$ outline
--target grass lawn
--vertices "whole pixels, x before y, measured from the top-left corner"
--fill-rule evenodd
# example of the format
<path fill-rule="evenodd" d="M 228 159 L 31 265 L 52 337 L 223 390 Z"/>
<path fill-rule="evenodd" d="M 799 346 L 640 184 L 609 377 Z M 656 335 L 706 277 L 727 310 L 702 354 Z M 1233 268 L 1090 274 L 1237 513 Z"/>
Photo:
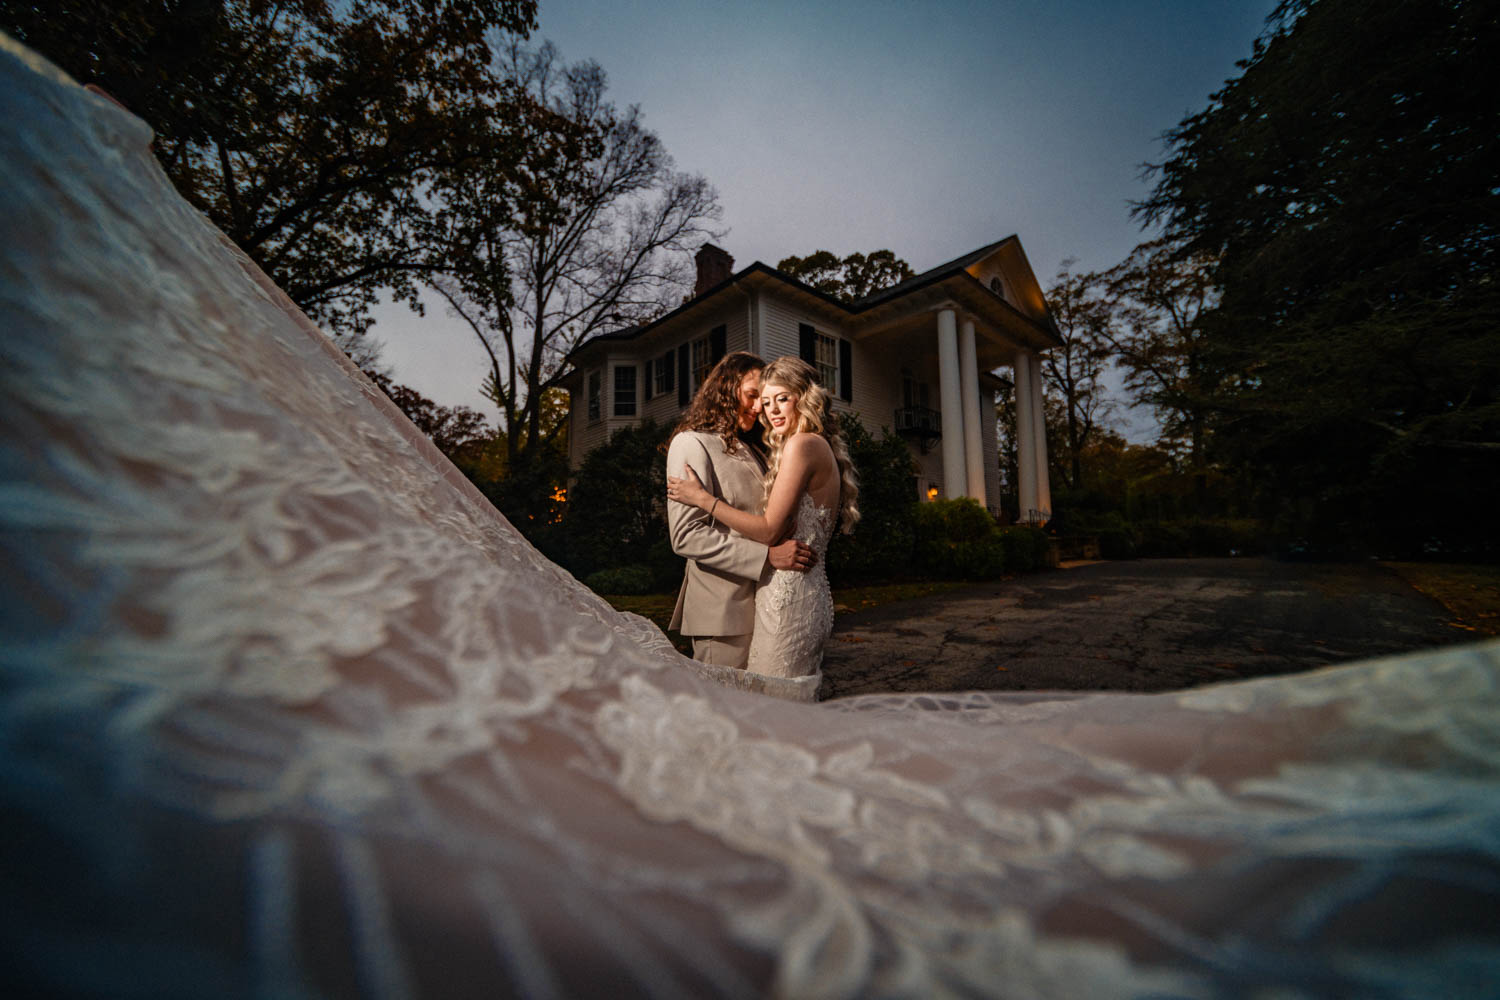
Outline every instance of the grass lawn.
<path fill-rule="evenodd" d="M 953 590 L 972 585 L 964 582 L 946 581 L 917 581 L 835 589 L 833 593 L 836 614 L 859 610 L 874 606 Z M 675 606 L 676 596 L 675 592 L 667 594 L 635 595 L 600 595 L 617 610 L 635 613 L 651 620 L 667 634 L 677 648 L 686 654 L 690 653 L 690 643 L 676 632 L 667 628 Z"/>
<path fill-rule="evenodd" d="M 1457 626 L 1477 636 L 1500 636 L 1500 566 L 1491 565 L 1397 562 L 1382 563 L 1398 574 L 1414 588 L 1444 605 L 1457 621 Z"/>

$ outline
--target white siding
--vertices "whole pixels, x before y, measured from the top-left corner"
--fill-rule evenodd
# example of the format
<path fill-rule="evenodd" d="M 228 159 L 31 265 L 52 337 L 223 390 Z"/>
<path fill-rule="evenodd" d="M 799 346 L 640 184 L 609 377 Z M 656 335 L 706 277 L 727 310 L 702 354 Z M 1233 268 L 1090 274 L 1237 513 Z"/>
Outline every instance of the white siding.
<path fill-rule="evenodd" d="M 588 417 L 588 381 L 591 372 L 598 371 L 602 380 L 605 373 L 603 366 L 581 369 L 578 392 L 571 399 L 571 421 L 569 432 L 570 467 L 576 469 L 588 451 L 603 443 L 606 437 L 606 410 L 607 387 L 601 386 L 601 419 L 591 421 Z"/>
<path fill-rule="evenodd" d="M 763 294 L 760 301 L 761 335 L 761 357 L 768 362 L 782 356 L 799 357 L 799 338 L 798 327 L 800 323 L 813 322 L 813 317 L 802 313 L 774 295 Z"/>
<path fill-rule="evenodd" d="M 643 420 L 650 419 L 659 425 L 674 423 L 680 410 L 677 400 L 676 346 L 672 344 L 673 358 L 673 388 L 660 395 L 655 394 L 653 373 L 653 394 L 650 400 L 644 402 L 640 412 Z M 658 350 L 649 352 L 658 360 L 668 349 L 668 345 L 660 344 Z"/>
<path fill-rule="evenodd" d="M 874 436 L 881 437 L 894 426 L 895 411 L 902 403 L 901 369 L 904 363 L 902 359 L 886 356 L 869 349 L 868 345 L 855 341 L 852 346 L 853 390 L 852 408 L 866 429 Z"/>
<path fill-rule="evenodd" d="M 747 312 L 743 296 L 726 295 L 726 304 L 705 314 L 694 322 L 692 331 L 684 334 L 680 328 L 671 338 L 661 335 L 650 335 L 613 345 L 599 365 L 582 368 L 578 392 L 570 402 L 570 467 L 576 470 L 589 451 L 607 442 L 608 438 L 621 428 L 635 426 L 649 419 L 660 425 L 675 424 L 682 410 L 678 403 L 676 352 L 679 345 L 709 336 L 714 327 L 726 326 L 726 352 L 749 350 Z M 636 416 L 616 417 L 613 413 L 613 367 L 632 363 L 637 367 Z M 673 352 L 673 388 L 660 396 L 653 393 L 651 400 L 646 399 L 646 360 L 658 361 L 670 348 Z M 589 422 L 587 415 L 587 384 L 589 372 L 599 370 L 602 380 L 601 419 Z"/>
<path fill-rule="evenodd" d="M 833 406 L 836 413 L 853 410 L 867 430 L 878 437 L 882 428 L 890 428 L 900 397 L 900 365 L 872 353 L 859 341 L 851 341 L 852 403 L 845 403 L 833 387 Z M 841 339 L 849 339 L 844 328 L 802 310 L 775 296 L 766 294 L 761 299 L 763 358 L 769 361 L 781 356 L 799 357 L 800 347 L 799 325 L 809 323 L 819 333 Z"/>
<path fill-rule="evenodd" d="M 622 349 L 610 352 L 604 372 L 605 401 L 602 409 L 604 429 L 601 444 L 620 429 L 638 425 L 641 421 L 640 413 L 642 396 L 641 379 L 643 360 L 637 358 L 635 352 Z M 615 396 L 614 370 L 618 367 L 633 365 L 636 369 L 636 414 L 632 416 L 616 416 L 614 412 Z"/>
<path fill-rule="evenodd" d="M 749 302 L 737 293 L 735 297 L 740 299 L 736 308 L 727 309 L 722 318 L 704 328 L 705 332 L 713 326 L 723 323 L 727 326 L 726 336 L 727 352 L 732 353 L 738 351 L 750 351 L 748 323 Z"/>
<path fill-rule="evenodd" d="M 658 335 L 614 345 L 598 367 L 582 369 L 571 410 L 570 463 L 575 470 L 589 451 L 602 444 L 617 430 L 650 419 L 661 425 L 673 425 L 682 412 L 678 402 L 676 352 L 678 346 L 709 335 L 714 326 L 726 326 L 726 351 L 749 350 L 750 342 L 746 304 L 727 295 L 725 304 L 697 319 L 691 332 L 676 331 L 672 340 Z M 929 406 L 939 409 L 935 325 L 931 342 L 918 342 L 909 355 L 897 355 L 854 340 L 851 344 L 853 405 L 835 396 L 834 412 L 853 411 L 870 433 L 880 438 L 894 426 L 895 411 L 903 405 L 902 369 L 908 369 L 929 388 Z M 783 355 L 799 355 L 799 323 L 809 323 L 823 335 L 845 338 L 845 330 L 772 294 L 762 294 L 759 305 L 761 356 L 768 361 Z M 998 448 L 991 401 L 981 405 L 987 505 L 993 510 L 999 509 Z M 637 414 L 634 418 L 613 416 L 613 367 L 620 364 L 637 365 Z M 934 445 L 925 456 L 913 444 L 910 449 L 919 471 L 915 491 L 924 500 L 929 484 L 942 489 L 943 476 L 941 450 Z M 673 352 L 673 389 L 661 395 L 654 394 L 646 400 L 646 359 L 657 360 L 670 348 Z M 587 420 L 587 379 L 594 369 L 601 375 L 601 419 Z"/>

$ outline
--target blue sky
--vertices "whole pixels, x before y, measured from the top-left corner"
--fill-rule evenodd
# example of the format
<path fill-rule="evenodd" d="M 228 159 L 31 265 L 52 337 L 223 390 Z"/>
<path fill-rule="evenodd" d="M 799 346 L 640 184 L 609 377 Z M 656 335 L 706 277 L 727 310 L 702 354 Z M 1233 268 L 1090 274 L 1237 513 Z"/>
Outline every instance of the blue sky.
<path fill-rule="evenodd" d="M 603 3 L 541 0 L 535 41 L 551 39 L 568 62 L 592 58 L 605 68 L 615 104 L 637 104 L 681 169 L 704 174 L 718 190 L 728 232 L 720 242 L 740 267 L 824 248 L 840 255 L 889 248 L 920 271 L 1014 232 L 1045 288 L 1066 257 L 1085 270 L 1117 264 L 1145 235 L 1129 216 L 1129 203 L 1147 192 L 1140 166 L 1161 157 L 1160 134 L 1203 106 L 1252 46 L 1276 0 L 1029 0 L 827 3 L 636 0 Z M 382 310 L 374 332 L 397 379 L 445 404 L 491 409 L 476 390 L 483 354 L 436 305 L 424 320 L 399 309 Z"/>

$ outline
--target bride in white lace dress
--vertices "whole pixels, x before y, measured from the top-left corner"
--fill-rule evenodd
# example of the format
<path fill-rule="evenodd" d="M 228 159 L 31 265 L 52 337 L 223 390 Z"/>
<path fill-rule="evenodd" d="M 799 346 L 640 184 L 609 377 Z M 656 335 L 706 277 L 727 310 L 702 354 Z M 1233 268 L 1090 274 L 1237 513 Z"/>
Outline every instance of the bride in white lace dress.
<path fill-rule="evenodd" d="M 749 654 L 748 670 L 776 677 L 818 677 L 821 668 L 823 648 L 832 631 L 833 609 L 824 557 L 836 523 L 848 532 L 858 519 L 856 478 L 846 447 L 831 416 L 829 395 L 816 381 L 816 371 L 800 358 L 784 357 L 771 362 L 762 374 L 761 415 L 771 446 L 764 515 L 734 509 L 704 489 L 690 468 L 685 479 L 668 478 L 668 498 L 700 508 L 742 535 L 771 545 L 791 536 L 809 545 L 819 557 L 810 572 L 774 570 L 756 592 L 756 621 Z"/>

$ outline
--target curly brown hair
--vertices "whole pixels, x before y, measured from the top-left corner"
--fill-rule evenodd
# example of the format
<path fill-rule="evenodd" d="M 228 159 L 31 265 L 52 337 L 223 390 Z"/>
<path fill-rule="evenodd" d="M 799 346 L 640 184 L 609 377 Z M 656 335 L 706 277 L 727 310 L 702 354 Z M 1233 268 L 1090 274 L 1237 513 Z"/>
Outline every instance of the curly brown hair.
<path fill-rule="evenodd" d="M 738 421 L 740 406 L 738 391 L 744 377 L 765 367 L 765 361 L 747 352 L 734 352 L 724 356 L 710 371 L 673 431 L 672 437 L 684 431 L 693 431 L 717 434 L 722 440 L 727 453 L 735 454 L 740 445 L 738 434 Z"/>

